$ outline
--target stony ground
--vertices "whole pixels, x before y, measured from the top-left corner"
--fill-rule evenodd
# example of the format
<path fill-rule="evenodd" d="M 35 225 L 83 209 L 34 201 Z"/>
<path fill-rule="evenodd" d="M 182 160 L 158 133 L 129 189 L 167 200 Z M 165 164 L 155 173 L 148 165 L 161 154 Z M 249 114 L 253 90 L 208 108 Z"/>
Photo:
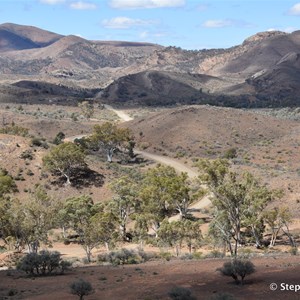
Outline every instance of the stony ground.
<path fill-rule="evenodd" d="M 281 256 L 277 257 L 264 257 L 253 259 L 257 271 L 246 279 L 244 286 L 236 286 L 230 277 L 223 277 L 215 270 L 222 266 L 225 260 L 221 259 L 209 259 L 194 261 L 173 260 L 169 261 L 153 261 L 143 264 L 117 267 L 107 266 L 95 266 L 78 268 L 74 269 L 65 275 L 36 278 L 25 277 L 13 271 L 0 271 L 0 299 L 32 299 L 37 300 L 76 299 L 76 296 L 70 294 L 69 285 L 75 280 L 81 278 L 92 283 L 95 293 L 85 299 L 126 300 L 167 300 L 169 291 L 176 286 L 188 288 L 198 300 L 208 300 L 217 293 L 229 293 L 241 300 L 266 299 L 270 298 L 278 300 L 286 299 L 293 300 L 299 299 L 299 292 L 279 290 L 281 283 L 292 284 L 300 284 L 299 279 L 300 265 L 299 256 Z M 278 291 L 270 291 L 270 283 L 276 283 L 279 287 Z M 16 295 L 8 297 L 8 293 Z"/>

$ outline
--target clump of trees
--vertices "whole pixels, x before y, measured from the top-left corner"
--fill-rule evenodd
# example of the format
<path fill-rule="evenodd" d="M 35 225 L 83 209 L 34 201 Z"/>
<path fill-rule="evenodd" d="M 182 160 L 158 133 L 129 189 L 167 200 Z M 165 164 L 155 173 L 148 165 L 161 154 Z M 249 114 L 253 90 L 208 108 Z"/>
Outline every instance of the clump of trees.
<path fill-rule="evenodd" d="M 92 199 L 88 196 L 83 195 L 78 197 L 73 197 L 66 200 L 63 207 L 59 212 L 60 222 L 60 226 L 64 228 L 71 228 L 78 236 L 78 241 L 85 250 L 88 262 L 91 262 L 91 252 L 97 245 L 104 244 L 109 252 L 110 245 L 118 239 L 118 235 L 116 231 L 117 219 L 115 215 L 109 211 L 106 211 L 104 206 L 99 204 L 94 204 Z"/>
<path fill-rule="evenodd" d="M 196 248 L 202 240 L 202 236 L 200 226 L 203 222 L 187 220 L 175 221 L 169 222 L 168 220 L 164 220 L 161 224 L 160 228 L 158 230 L 158 239 L 161 243 L 166 244 L 171 247 L 174 247 L 176 256 L 179 256 L 182 246 L 186 245 L 190 253 L 192 252 L 192 248 Z"/>
<path fill-rule="evenodd" d="M 210 234 L 216 238 L 223 241 L 230 250 L 231 255 L 236 256 L 238 253 L 238 246 L 245 243 L 245 238 L 242 231 L 243 228 L 248 228 L 252 237 L 255 242 L 256 247 L 260 248 L 262 245 L 262 238 L 265 228 L 264 224 L 265 218 L 263 212 L 269 202 L 277 197 L 281 196 L 280 191 L 270 190 L 265 186 L 261 184 L 253 175 L 247 172 L 240 174 L 233 172 L 229 169 L 229 164 L 227 160 L 219 159 L 214 161 L 202 160 L 198 162 L 202 182 L 206 184 L 212 192 L 213 196 L 211 200 L 214 207 L 213 219 L 210 225 Z"/>
<path fill-rule="evenodd" d="M 12 246 L 17 250 L 22 250 L 27 246 L 29 252 L 37 253 L 41 242 L 50 245 L 50 243 L 48 238 L 49 230 L 57 226 L 57 213 L 61 206 L 61 202 L 48 196 L 45 190 L 40 186 L 35 188 L 34 192 L 30 194 L 28 198 L 21 202 L 17 199 L 11 199 L 4 201 L 1 203 L 5 209 L 1 218 L 1 223 L 3 224 L 2 231 L 2 238 L 7 245 Z"/>
<path fill-rule="evenodd" d="M 272 233 L 271 236 L 270 245 L 268 246 L 272 247 L 275 246 L 276 241 L 279 233 L 281 231 L 286 235 L 288 236 L 292 248 L 297 249 L 297 245 L 293 236 L 290 231 L 289 226 L 292 220 L 291 214 L 289 208 L 285 207 L 276 207 L 272 209 L 264 212 L 263 211 L 263 216 L 266 223 L 270 228 Z"/>

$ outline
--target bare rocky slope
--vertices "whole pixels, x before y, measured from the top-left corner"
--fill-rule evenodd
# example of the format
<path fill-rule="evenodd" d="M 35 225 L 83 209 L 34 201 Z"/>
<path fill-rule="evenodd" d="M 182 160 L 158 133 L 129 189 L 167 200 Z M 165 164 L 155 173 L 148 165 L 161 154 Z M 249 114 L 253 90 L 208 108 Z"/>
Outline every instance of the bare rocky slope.
<path fill-rule="evenodd" d="M 19 89 L 18 81 L 23 81 L 22 88 L 26 89 L 24 81 L 43 82 L 70 87 L 74 89 L 78 88 L 78 97 L 82 97 L 81 89 L 90 89 L 89 97 L 95 96 L 104 102 L 131 105 L 162 105 L 178 103 L 195 103 L 242 107 L 258 107 L 298 105 L 299 76 L 300 30 L 289 34 L 277 31 L 259 33 L 247 39 L 240 45 L 227 49 L 218 49 L 189 51 L 174 47 L 164 47 L 155 44 L 105 41 L 89 41 L 77 36 L 64 36 L 33 27 L 7 23 L 0 25 L 0 61 L 1 65 L 0 76 L 0 101 L 12 101 L 5 91 L 8 83 L 15 94 L 24 98 L 24 91 Z M 38 89 L 39 101 L 43 102 L 43 95 L 47 101 L 52 90 L 43 93 Z M 30 96 L 33 86 L 29 84 Z M 100 89 L 104 89 L 104 93 L 99 93 Z"/>

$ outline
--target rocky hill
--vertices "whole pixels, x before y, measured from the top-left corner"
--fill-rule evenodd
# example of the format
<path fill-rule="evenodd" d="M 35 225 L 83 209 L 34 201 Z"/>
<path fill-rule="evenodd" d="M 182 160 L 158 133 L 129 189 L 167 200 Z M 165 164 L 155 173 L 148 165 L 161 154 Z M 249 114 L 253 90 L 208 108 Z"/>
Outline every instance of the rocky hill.
<path fill-rule="evenodd" d="M 89 96 L 95 96 L 102 101 L 125 103 L 129 105 L 160 105 L 180 103 L 204 103 L 240 107 L 258 107 L 299 105 L 298 93 L 299 85 L 300 30 L 289 34 L 277 31 L 259 33 L 247 39 L 240 45 L 227 49 L 218 49 L 189 51 L 174 47 L 164 47 L 154 44 L 111 41 L 89 41 L 77 36 L 64 36 L 37 28 L 7 23 L 0 25 L 0 61 L 1 65 L 0 80 L 2 92 L 8 84 L 14 84 L 10 89 L 18 88 L 17 81 L 42 81 L 50 84 L 90 90 Z M 5 93 L 0 93 L 0 100 L 6 101 Z M 47 97 L 52 94 L 47 90 Z M 101 88 L 104 92 L 99 94 Z"/>

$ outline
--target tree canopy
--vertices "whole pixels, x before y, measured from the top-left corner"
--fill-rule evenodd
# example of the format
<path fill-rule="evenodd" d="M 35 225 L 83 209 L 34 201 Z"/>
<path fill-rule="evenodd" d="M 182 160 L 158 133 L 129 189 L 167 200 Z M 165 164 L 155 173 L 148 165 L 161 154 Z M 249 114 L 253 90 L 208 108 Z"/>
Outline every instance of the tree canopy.
<path fill-rule="evenodd" d="M 107 161 L 112 162 L 113 155 L 117 150 L 122 151 L 120 150 L 124 149 L 128 151 L 135 145 L 132 144 L 133 138 L 131 132 L 128 128 L 124 128 L 118 127 L 115 123 L 107 122 L 101 125 L 94 125 L 93 132 L 89 139 L 90 139 L 91 143 L 97 146 L 100 151 L 104 150 L 107 156 Z"/>
<path fill-rule="evenodd" d="M 53 172 L 57 172 L 65 177 L 67 181 L 66 184 L 71 184 L 71 176 L 75 174 L 76 170 L 82 168 L 86 167 L 85 158 L 85 154 L 83 150 L 80 146 L 70 142 L 66 142 L 68 143 L 63 143 L 56 146 L 51 149 L 49 153 L 43 157 L 43 163 L 45 167 L 49 170 Z"/>
<path fill-rule="evenodd" d="M 230 171 L 228 161 L 220 159 L 212 161 L 204 160 L 200 161 L 198 165 L 201 175 L 202 182 L 208 185 L 213 193 L 212 202 L 214 206 L 214 218 L 210 225 L 211 232 L 213 235 L 221 237 L 228 246 L 232 255 L 237 255 L 238 245 L 243 243 L 241 228 L 248 226 L 251 230 L 257 246 L 260 246 L 260 242 L 263 218 L 262 211 L 271 200 L 279 194 L 274 191 L 269 190 L 266 186 L 262 184 L 251 174 L 246 172 L 241 175 L 235 172 Z M 234 247 L 232 248 L 231 240 L 234 239 Z"/>

